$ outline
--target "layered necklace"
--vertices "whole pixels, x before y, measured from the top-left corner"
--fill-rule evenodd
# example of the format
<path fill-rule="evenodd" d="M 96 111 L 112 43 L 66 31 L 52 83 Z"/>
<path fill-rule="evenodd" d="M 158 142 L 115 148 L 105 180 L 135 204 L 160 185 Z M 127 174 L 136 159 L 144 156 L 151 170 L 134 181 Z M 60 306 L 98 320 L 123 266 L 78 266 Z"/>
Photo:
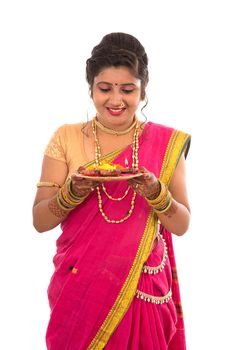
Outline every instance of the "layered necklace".
<path fill-rule="evenodd" d="M 138 158 L 139 140 L 139 124 L 136 118 L 131 126 L 127 129 L 123 131 L 117 131 L 107 128 L 100 123 L 96 117 L 92 121 L 92 129 L 94 137 L 95 153 L 95 164 L 96 166 L 100 165 L 101 159 L 101 149 L 99 141 L 97 135 L 97 127 L 106 132 L 110 134 L 117 135 L 122 135 L 126 134 L 130 131 L 135 127 L 132 145 L 132 168 L 137 169 L 139 164 Z M 124 217 L 117 220 L 111 219 L 107 216 L 103 209 L 103 203 L 101 194 L 100 187 L 96 187 L 97 191 L 98 199 L 99 210 L 102 216 L 106 222 L 114 224 L 119 224 L 127 220 L 132 214 L 134 209 L 136 196 L 136 192 L 133 190 L 133 195 L 131 201 L 130 208 L 127 213 Z M 120 201 L 124 199 L 127 195 L 130 189 L 129 185 L 122 197 L 115 198 L 110 195 L 105 188 L 104 184 L 102 184 L 103 191 L 110 200 L 116 201 Z"/>
<path fill-rule="evenodd" d="M 95 125 L 103 131 L 109 134 L 118 136 L 127 134 L 128 133 L 137 125 L 137 120 L 138 119 L 134 118 L 134 122 L 132 123 L 130 127 L 122 131 L 119 131 L 109 128 L 106 127 L 98 121 L 97 117 L 95 117 L 94 120 Z"/>

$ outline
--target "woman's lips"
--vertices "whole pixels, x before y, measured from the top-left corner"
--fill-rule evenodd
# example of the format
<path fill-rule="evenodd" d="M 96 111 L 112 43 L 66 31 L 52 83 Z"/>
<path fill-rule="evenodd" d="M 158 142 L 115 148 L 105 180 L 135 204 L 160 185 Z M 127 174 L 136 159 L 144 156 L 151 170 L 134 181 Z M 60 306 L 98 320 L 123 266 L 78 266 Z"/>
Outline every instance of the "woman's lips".
<path fill-rule="evenodd" d="M 127 108 L 111 108 L 107 107 L 108 112 L 113 116 L 118 116 L 122 114 L 125 110 Z"/>

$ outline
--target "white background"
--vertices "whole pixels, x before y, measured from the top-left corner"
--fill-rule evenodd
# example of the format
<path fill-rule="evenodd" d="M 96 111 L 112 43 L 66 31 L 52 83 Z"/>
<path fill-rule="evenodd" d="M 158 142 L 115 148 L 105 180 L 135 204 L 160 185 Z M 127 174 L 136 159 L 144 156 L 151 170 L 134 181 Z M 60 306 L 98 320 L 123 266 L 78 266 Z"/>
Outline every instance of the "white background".
<path fill-rule="evenodd" d="M 55 252 L 55 241 L 60 232 L 59 228 L 43 234 L 37 233 L 32 226 L 31 209 L 40 172 L 43 151 L 54 130 L 62 124 L 85 120 L 90 111 L 89 106 L 88 87 L 85 81 L 85 62 L 93 48 L 105 34 L 114 31 L 123 31 L 133 34 L 143 43 L 149 56 L 150 82 L 148 88 L 149 104 L 145 112 L 150 120 L 179 128 L 192 134 L 192 144 L 187 163 L 187 178 L 192 211 L 192 221 L 188 234 L 175 239 L 175 245 L 187 333 L 188 350 L 223 349 L 234 349 L 233 332 L 233 288 L 231 284 L 233 277 L 233 171 L 231 167 L 233 160 L 233 130 L 231 124 L 234 114 L 233 100 L 234 94 L 234 58 L 233 37 L 234 27 L 232 1 L 183 0 L 173 1 L 90 1 L 66 0 L 16 1 L 6 0 L 0 4 L 0 53 L 1 177 L 0 197 L 1 207 L 0 266 L 1 270 L 0 307 L 1 328 L 0 349 L 45 350 L 44 336 L 49 316 L 46 289 L 53 270 L 52 259 Z"/>

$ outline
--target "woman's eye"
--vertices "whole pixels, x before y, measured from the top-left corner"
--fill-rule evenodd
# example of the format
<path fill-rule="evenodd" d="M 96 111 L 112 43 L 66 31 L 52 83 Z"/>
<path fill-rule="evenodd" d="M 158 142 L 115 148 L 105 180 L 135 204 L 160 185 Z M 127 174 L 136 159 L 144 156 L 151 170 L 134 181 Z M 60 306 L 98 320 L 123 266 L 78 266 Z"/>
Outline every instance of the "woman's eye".
<path fill-rule="evenodd" d="M 110 91 L 110 88 L 99 88 L 101 92 L 102 92 L 106 93 Z"/>
<path fill-rule="evenodd" d="M 135 90 L 132 89 L 130 90 L 122 90 L 124 94 L 129 94 L 133 92 Z"/>

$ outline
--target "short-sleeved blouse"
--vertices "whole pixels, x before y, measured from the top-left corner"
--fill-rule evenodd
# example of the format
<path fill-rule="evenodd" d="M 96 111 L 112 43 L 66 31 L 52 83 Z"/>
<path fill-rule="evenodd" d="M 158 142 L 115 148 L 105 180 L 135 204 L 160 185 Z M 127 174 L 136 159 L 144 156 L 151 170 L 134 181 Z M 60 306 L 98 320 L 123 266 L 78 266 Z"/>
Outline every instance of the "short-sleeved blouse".
<path fill-rule="evenodd" d="M 88 161 L 84 148 L 84 136 L 82 131 L 83 123 L 78 123 L 76 124 L 67 124 L 63 125 L 57 129 L 51 138 L 45 150 L 44 154 L 49 157 L 66 163 L 68 167 L 68 172 L 69 172 L 68 176 L 76 170 L 80 166 L 84 164 Z"/>

